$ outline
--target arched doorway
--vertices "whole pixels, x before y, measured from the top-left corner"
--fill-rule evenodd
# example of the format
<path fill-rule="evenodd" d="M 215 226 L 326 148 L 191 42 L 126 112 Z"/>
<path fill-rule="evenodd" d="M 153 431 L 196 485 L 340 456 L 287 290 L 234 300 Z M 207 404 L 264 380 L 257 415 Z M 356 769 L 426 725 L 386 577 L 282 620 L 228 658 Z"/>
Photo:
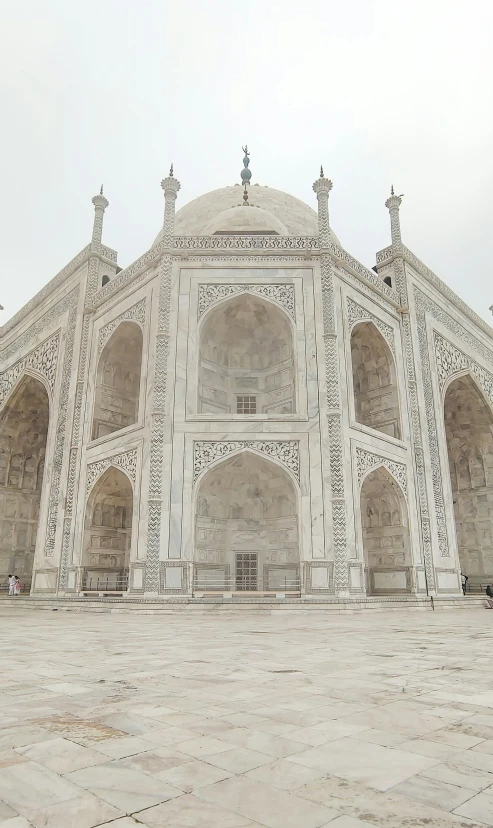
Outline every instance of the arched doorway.
<path fill-rule="evenodd" d="M 129 478 L 120 470 L 114 467 L 109 467 L 96 483 L 88 499 L 86 507 L 83 556 L 82 563 L 83 571 L 82 586 L 84 592 L 124 592 L 127 588 L 132 532 L 133 493 Z"/>
<path fill-rule="evenodd" d="M 294 350 L 291 324 L 285 313 L 273 304 L 249 293 L 230 299 L 211 311 L 205 319 L 200 332 L 198 383 L 198 413 L 224 413 L 244 415 L 261 414 L 268 415 L 291 414 L 296 410 Z"/>
<path fill-rule="evenodd" d="M 398 388 L 394 360 L 386 341 L 372 322 L 361 322 L 354 327 L 351 336 L 351 350 L 355 415 L 356 421 L 381 432 L 397 438 L 401 437 Z"/>
<path fill-rule="evenodd" d="M 124 428 L 137 422 L 138 416 L 143 340 L 142 331 L 136 322 L 125 321 L 118 326 L 103 349 L 98 364 L 96 382 L 94 413 L 92 431 L 92 439 L 96 439 Z"/>
<path fill-rule="evenodd" d="M 38 527 L 40 502 L 43 480 L 45 452 L 49 421 L 49 401 L 47 392 L 43 384 L 32 376 L 26 375 L 19 383 L 0 415 L 0 583 L 6 584 L 8 574 L 15 574 L 20 578 L 26 590 L 30 587 Z"/>
<path fill-rule="evenodd" d="M 360 502 L 367 594 L 378 594 L 411 591 L 411 553 L 407 504 L 400 486 L 385 468 L 379 467 L 365 478 L 361 489 Z"/>
<path fill-rule="evenodd" d="M 459 557 L 462 573 L 469 577 L 469 586 L 478 588 L 493 581 L 493 416 L 491 410 L 471 376 L 467 375 L 453 380 L 446 391 L 444 406 L 445 426 Z"/>
<path fill-rule="evenodd" d="M 294 485 L 287 472 L 275 463 L 252 452 L 247 451 L 226 459 L 206 473 L 200 482 L 196 500 L 194 567 L 195 571 L 195 589 L 203 590 L 250 592 L 267 591 L 299 591 L 299 561 L 298 498 Z"/>

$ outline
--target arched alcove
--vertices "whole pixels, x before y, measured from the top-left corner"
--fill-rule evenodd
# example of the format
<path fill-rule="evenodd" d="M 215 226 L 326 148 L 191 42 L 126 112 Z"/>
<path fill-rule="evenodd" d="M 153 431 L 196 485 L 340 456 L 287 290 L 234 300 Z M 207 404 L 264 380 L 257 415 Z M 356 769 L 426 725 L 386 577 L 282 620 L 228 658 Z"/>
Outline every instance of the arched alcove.
<path fill-rule="evenodd" d="M 137 422 L 139 401 L 143 342 L 142 331 L 138 324 L 130 321 L 123 321 L 116 329 L 102 350 L 97 367 L 94 414 L 92 432 L 92 439 L 96 439 L 124 428 Z"/>
<path fill-rule="evenodd" d="M 197 589 L 222 589 L 228 591 L 295 591 L 299 589 L 299 567 L 298 500 L 297 493 L 288 473 L 275 463 L 252 452 L 247 451 L 226 459 L 206 473 L 200 482 L 196 500 L 195 539 L 195 585 Z"/>
<path fill-rule="evenodd" d="M 351 336 L 351 350 L 355 415 L 357 421 L 373 429 L 397 438 L 401 437 L 399 402 L 395 366 L 392 354 L 384 338 L 372 322 L 361 322 L 354 327 Z"/>
<path fill-rule="evenodd" d="M 0 416 L 0 582 L 5 584 L 8 574 L 15 574 L 20 578 L 26 589 L 30 587 L 38 526 L 41 490 L 43 483 L 44 460 L 49 421 L 49 401 L 47 392 L 42 382 L 27 374 L 21 381 L 6 404 Z"/>
<path fill-rule="evenodd" d="M 260 414 L 268 415 L 290 414 L 296 412 L 295 389 L 295 371 L 292 327 L 286 314 L 272 303 L 247 293 L 232 298 L 210 311 L 201 328 L 199 350 L 198 385 L 198 413 Z"/>
<path fill-rule="evenodd" d="M 83 590 L 88 591 L 123 591 L 127 589 L 128 572 L 132 532 L 133 492 L 129 478 L 120 470 L 111 466 L 104 473 L 94 486 L 87 501 L 85 519 L 84 546 L 82 563 L 83 569 Z"/>
<path fill-rule="evenodd" d="M 468 374 L 453 380 L 446 391 L 444 406 L 444 416 L 460 565 L 463 573 L 469 577 L 469 587 L 493 582 L 493 419 L 492 412 L 474 381 Z"/>
<path fill-rule="evenodd" d="M 400 486 L 385 468 L 379 467 L 367 475 L 363 482 L 360 498 L 363 544 L 367 590 L 368 594 L 379 594 L 411 591 L 410 565 L 411 557 L 407 503 Z"/>

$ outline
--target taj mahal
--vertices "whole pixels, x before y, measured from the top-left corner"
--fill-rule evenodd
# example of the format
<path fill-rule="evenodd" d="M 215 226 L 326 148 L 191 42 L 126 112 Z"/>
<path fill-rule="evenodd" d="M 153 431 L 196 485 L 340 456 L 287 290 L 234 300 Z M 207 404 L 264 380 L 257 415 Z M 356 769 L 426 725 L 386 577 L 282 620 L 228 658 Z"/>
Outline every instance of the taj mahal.
<path fill-rule="evenodd" d="M 332 183 L 322 171 L 313 185 L 313 207 L 290 194 L 255 183 L 246 146 L 238 183 L 206 193 L 177 210 L 181 186 L 172 169 L 163 181 L 164 219 L 152 246 L 135 261 L 122 269 L 116 251 L 103 244 L 104 214 L 109 205 L 103 190 L 93 198 L 94 218 L 90 242 L 0 330 L 0 582 L 15 572 L 35 596 L 117 596 L 124 600 L 180 601 L 265 597 L 277 600 L 357 600 L 395 596 L 461 596 L 461 572 L 477 591 L 493 580 L 493 330 L 403 243 L 401 233 L 401 197 L 392 191 L 385 204 L 390 216 L 389 242 L 369 268 L 352 258 L 336 235 L 328 212 Z"/>

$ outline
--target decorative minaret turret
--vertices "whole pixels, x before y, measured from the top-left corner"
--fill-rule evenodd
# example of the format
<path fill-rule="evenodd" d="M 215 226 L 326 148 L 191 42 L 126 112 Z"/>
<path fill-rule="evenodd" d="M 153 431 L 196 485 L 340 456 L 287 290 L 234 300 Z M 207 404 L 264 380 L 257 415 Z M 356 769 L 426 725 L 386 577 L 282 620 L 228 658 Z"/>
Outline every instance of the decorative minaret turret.
<path fill-rule="evenodd" d="M 402 242 L 400 224 L 399 208 L 402 202 L 402 195 L 395 195 L 393 186 L 392 184 L 390 197 L 386 200 L 385 205 L 389 210 L 391 225 L 391 238 L 394 257 L 398 253 L 402 252 Z"/>
<path fill-rule="evenodd" d="M 109 202 L 103 194 L 103 185 L 101 185 L 100 193 L 92 198 L 92 202 L 94 206 L 95 210 L 93 229 L 91 243 L 92 250 L 99 250 L 102 239 L 103 222 L 105 209 L 109 206 Z"/>
<path fill-rule="evenodd" d="M 244 166 L 240 173 L 241 177 L 242 183 L 245 187 L 250 184 L 252 173 L 249 168 L 250 158 L 249 159 L 250 153 L 246 144 L 242 149 L 244 153 L 243 164 Z"/>
<path fill-rule="evenodd" d="M 328 205 L 329 193 L 333 186 L 331 181 L 324 176 L 323 168 L 321 165 L 320 170 L 320 176 L 318 180 L 314 182 L 313 189 L 317 196 L 318 204 L 319 243 L 321 248 L 328 248 L 330 240 L 329 212 Z"/>
<path fill-rule="evenodd" d="M 163 229 L 163 240 L 170 241 L 174 234 L 175 212 L 175 202 L 181 186 L 180 182 L 174 177 L 173 168 L 173 163 L 171 165 L 168 177 L 162 180 L 161 185 L 164 192 L 165 202 Z"/>

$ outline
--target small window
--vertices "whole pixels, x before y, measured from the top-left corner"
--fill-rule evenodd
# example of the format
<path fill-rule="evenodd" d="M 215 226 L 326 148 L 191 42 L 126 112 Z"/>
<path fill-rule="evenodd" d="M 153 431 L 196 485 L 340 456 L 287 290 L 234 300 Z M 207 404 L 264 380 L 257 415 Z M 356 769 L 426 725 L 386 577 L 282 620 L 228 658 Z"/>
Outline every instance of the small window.
<path fill-rule="evenodd" d="M 383 282 L 387 285 L 392 288 L 392 280 L 390 276 L 388 276 L 383 279 Z"/>
<path fill-rule="evenodd" d="M 103 287 L 110 282 L 110 278 L 109 276 L 105 274 L 102 278 L 102 287 Z"/>
<path fill-rule="evenodd" d="M 237 414 L 257 414 L 256 397 L 254 396 L 237 396 Z"/>

